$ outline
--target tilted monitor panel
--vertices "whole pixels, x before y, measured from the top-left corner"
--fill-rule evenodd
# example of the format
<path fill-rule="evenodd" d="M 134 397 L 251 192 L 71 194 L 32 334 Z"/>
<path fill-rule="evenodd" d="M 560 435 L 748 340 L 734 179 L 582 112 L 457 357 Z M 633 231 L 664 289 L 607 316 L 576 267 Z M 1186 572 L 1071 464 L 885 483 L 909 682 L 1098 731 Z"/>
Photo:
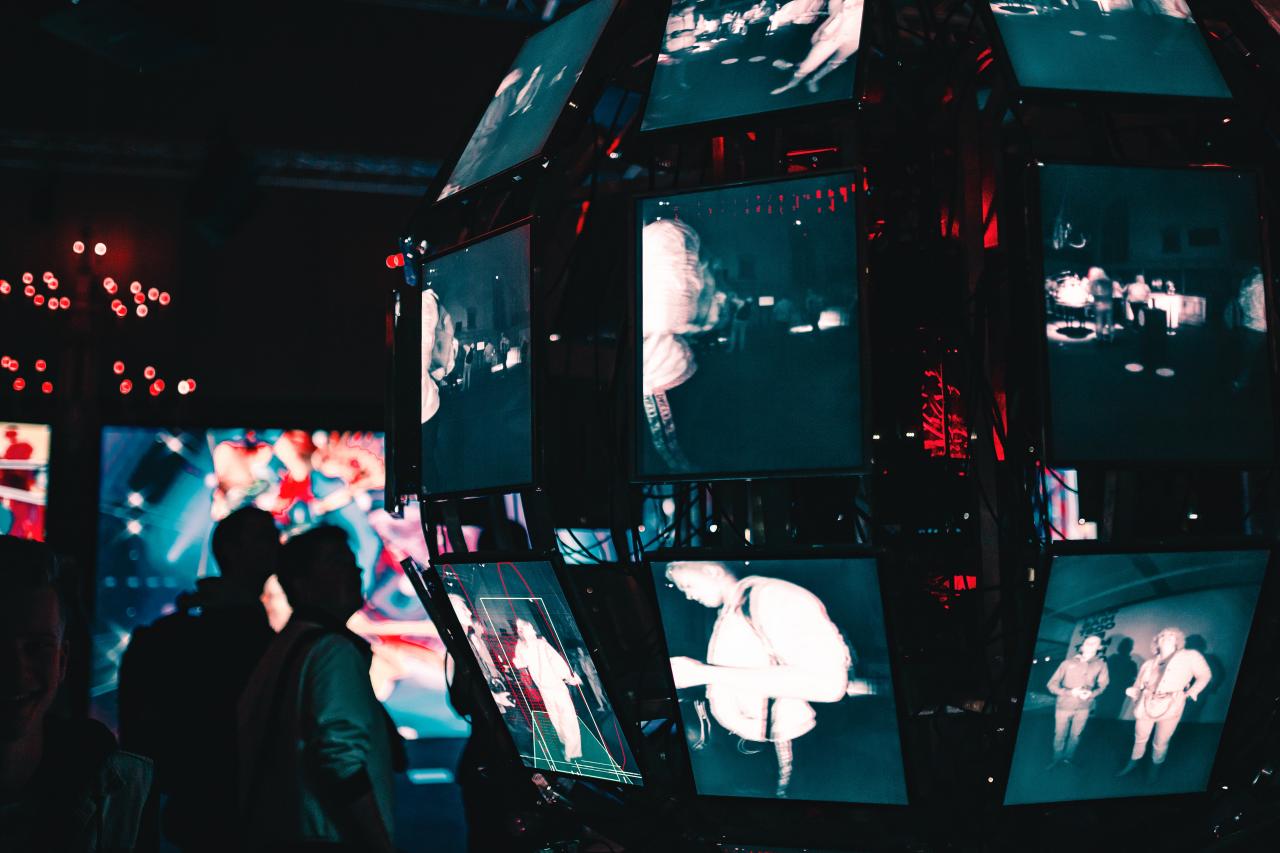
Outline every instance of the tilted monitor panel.
<path fill-rule="evenodd" d="M 439 576 L 467 640 L 472 660 L 488 683 L 493 700 L 526 768 L 640 786 L 643 779 L 610 699 L 552 565 L 544 561 L 467 564 L 436 564 Z"/>
<path fill-rule="evenodd" d="M 1232 97 L 1185 0 L 992 0 L 990 5 L 1018 84 L 1026 88 L 1140 95 L 1177 96 L 1226 99 Z"/>
<path fill-rule="evenodd" d="M 719 0 L 673 0 L 641 129 L 654 130 L 853 99 L 857 57 L 861 37 L 864 0 L 792 0 L 783 4 L 741 2 L 728 4 Z"/>
<path fill-rule="evenodd" d="M 1054 462 L 1171 463 L 1190 460 L 1223 463 L 1271 460 L 1274 456 L 1274 420 L 1257 181 L 1253 175 L 1220 169 L 1165 169 L 1051 164 L 1040 167 L 1040 215 L 1048 379 L 1049 451 Z"/>
<path fill-rule="evenodd" d="M 530 226 L 523 225 L 427 261 L 422 296 L 421 412 L 422 428 L 422 484 L 426 495 L 441 495 L 521 487 L 533 480 Z"/>
<path fill-rule="evenodd" d="M 874 559 L 808 559 L 734 561 L 693 560 L 651 563 L 661 618 L 697 793 L 704 795 L 875 804 L 906 804 L 907 797 L 887 635 Z"/>
<path fill-rule="evenodd" d="M 1130 797 L 1203 791 L 1208 783 L 1269 558 L 1266 550 L 1101 554 L 1057 556 L 1052 564 L 1004 802 L 1015 804 Z"/>
<path fill-rule="evenodd" d="M 542 152 L 617 4 L 617 0 L 593 0 L 534 35 L 525 42 L 495 93 L 439 196 L 443 199 L 524 163 Z"/>
<path fill-rule="evenodd" d="M 45 540 L 48 491 L 48 471 L 51 431 L 48 425 L 0 421 L 0 534 L 38 541 Z"/>
<path fill-rule="evenodd" d="M 636 381 L 636 471 L 641 479 L 669 480 L 758 474 L 848 471 L 864 464 L 864 444 L 855 174 L 842 173 L 640 198 L 637 203 L 641 340 Z"/>

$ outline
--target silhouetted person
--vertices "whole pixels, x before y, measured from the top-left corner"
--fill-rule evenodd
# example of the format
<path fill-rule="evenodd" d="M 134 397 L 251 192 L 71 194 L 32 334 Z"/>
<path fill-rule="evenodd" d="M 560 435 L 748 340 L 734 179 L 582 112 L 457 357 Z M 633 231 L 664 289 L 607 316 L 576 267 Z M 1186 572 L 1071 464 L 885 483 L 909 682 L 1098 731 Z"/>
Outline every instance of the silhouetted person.
<path fill-rule="evenodd" d="M 275 636 L 259 599 L 266 579 L 275 572 L 280 536 L 270 513 L 250 506 L 229 514 L 214 530 L 211 546 L 221 575 L 198 580 L 196 591 L 179 595 L 176 612 L 136 630 L 120 664 L 119 689 L 120 732 L 123 746 L 155 760 L 157 788 L 168 797 L 162 817 L 162 830 L 167 839 L 185 851 L 220 851 L 239 846 L 235 820 L 236 744 L 235 705 L 254 668 Z"/>
<path fill-rule="evenodd" d="M 150 761 L 118 750 L 114 737 L 102 724 L 91 720 L 63 721 L 47 714 L 67 671 L 69 645 L 65 637 L 68 609 L 59 589 L 57 558 L 47 546 L 6 536 L 0 538 L 0 702 L 0 849 L 10 853 L 87 853 L 93 851 L 124 853 L 141 849 L 140 838 L 153 837 L 142 829 L 152 778 Z"/>
<path fill-rule="evenodd" d="M 293 538 L 282 550 L 277 576 L 294 613 L 256 667 L 238 704 L 239 804 L 250 850 L 294 850 L 336 845 L 373 853 L 393 850 L 394 771 L 404 769 L 404 748 L 392 722 L 373 692 L 369 676 L 372 654 L 368 643 L 345 628 L 346 621 L 362 606 L 361 571 L 343 530 L 333 527 L 319 527 Z"/>
<path fill-rule="evenodd" d="M 1114 647 L 1108 649 L 1106 659 L 1111 681 L 1117 685 L 1130 685 L 1136 678 L 1140 661 L 1135 661 L 1133 654 L 1134 643 L 1132 637 L 1120 636 Z M 1126 697 L 1123 690 L 1116 689 L 1104 692 L 1097 699 L 1094 710 L 1094 717 L 1099 720 L 1116 720 L 1120 718 Z"/>

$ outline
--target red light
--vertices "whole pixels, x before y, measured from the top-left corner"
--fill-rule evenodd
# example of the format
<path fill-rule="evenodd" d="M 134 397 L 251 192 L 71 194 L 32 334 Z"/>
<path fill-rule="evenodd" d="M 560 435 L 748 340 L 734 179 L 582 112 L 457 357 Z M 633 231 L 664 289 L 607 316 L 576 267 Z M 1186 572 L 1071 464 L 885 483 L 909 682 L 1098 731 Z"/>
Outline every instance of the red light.
<path fill-rule="evenodd" d="M 0 369 L 8 369 L 11 362 L 11 358 L 6 355 L 0 358 Z"/>
<path fill-rule="evenodd" d="M 151 301 L 157 301 L 159 297 L 159 288 L 153 287 L 147 290 L 147 298 Z"/>
<path fill-rule="evenodd" d="M 53 383 L 50 381 L 44 381 L 41 386 L 41 389 L 44 394 L 51 394 L 53 391 Z"/>
<path fill-rule="evenodd" d="M 169 293 L 162 291 L 159 295 L 158 301 L 162 306 L 166 306 L 170 304 L 171 298 Z"/>
<path fill-rule="evenodd" d="M 196 381 L 192 378 L 187 378 L 187 382 L 190 392 L 195 392 L 197 385 Z"/>
<path fill-rule="evenodd" d="M 111 310 L 118 313 L 123 306 L 123 304 L 119 298 L 112 300 L 111 306 Z"/>
<path fill-rule="evenodd" d="M 150 380 L 154 379 L 156 375 L 156 369 L 152 366 L 146 366 L 143 371 L 145 379 Z"/>
<path fill-rule="evenodd" d="M 77 254 L 82 254 L 85 250 L 85 245 L 83 241 L 78 240 L 73 243 L 72 248 L 73 252 Z"/>
<path fill-rule="evenodd" d="M 7 281 L 0 279 L 0 295 L 9 295 L 11 291 L 11 285 Z"/>
<path fill-rule="evenodd" d="M 28 272 L 24 272 L 22 276 L 22 280 L 24 284 L 29 285 L 34 282 L 34 277 L 32 273 Z"/>
<path fill-rule="evenodd" d="M 141 283 L 138 281 L 133 281 L 130 285 L 130 293 L 137 294 L 141 293 L 143 288 Z"/>
<path fill-rule="evenodd" d="M 149 392 L 152 396 L 157 396 L 164 391 L 164 384 L 162 380 L 156 380 L 150 385 Z"/>
<path fill-rule="evenodd" d="M 120 393 L 124 395 L 130 394 L 133 388 L 133 384 L 129 379 L 125 379 L 120 382 L 119 389 Z"/>
<path fill-rule="evenodd" d="M 385 265 L 390 269 L 396 269 L 404 266 L 404 257 L 402 252 L 386 256 Z"/>
<path fill-rule="evenodd" d="M 143 304 L 139 304 L 136 309 L 137 316 L 141 318 L 145 318 L 148 314 L 148 310 L 147 306 Z"/>
<path fill-rule="evenodd" d="M 124 305 L 120 305 L 115 311 L 116 315 L 120 318 L 124 318 L 127 314 L 127 309 Z"/>
<path fill-rule="evenodd" d="M 46 282 L 49 290 L 57 290 L 59 286 L 59 282 L 56 277 L 50 279 Z"/>
<path fill-rule="evenodd" d="M 108 276 L 103 279 L 103 287 L 106 292 L 113 294 L 117 292 L 118 288 L 117 284 L 113 278 Z"/>
<path fill-rule="evenodd" d="M 118 360 L 113 364 L 113 372 L 118 375 L 123 374 L 125 370 L 125 362 Z"/>
<path fill-rule="evenodd" d="M 179 395 L 184 396 L 188 394 L 190 389 L 189 384 L 186 380 L 180 380 L 177 386 L 177 391 Z"/>
<path fill-rule="evenodd" d="M 146 298 L 144 294 L 140 292 L 134 291 L 134 302 L 140 305 L 145 302 Z"/>
<path fill-rule="evenodd" d="M 69 297 L 59 297 L 60 308 L 65 309 L 69 309 L 71 305 L 71 301 Z"/>
<path fill-rule="evenodd" d="M 37 359 L 34 364 L 35 370 L 38 372 L 44 372 L 47 367 L 47 362 L 43 359 Z"/>
<path fill-rule="evenodd" d="M 19 368 L 19 364 L 18 360 L 13 358 L 9 358 L 6 367 L 12 372 L 16 372 Z"/>
<path fill-rule="evenodd" d="M 29 284 L 24 287 L 24 293 L 27 297 L 31 297 L 35 295 L 35 287 Z"/>
<path fill-rule="evenodd" d="M 47 284 L 55 278 L 54 274 L 50 271 L 45 271 L 42 276 L 42 281 Z"/>
<path fill-rule="evenodd" d="M 12 386 L 15 391 L 22 391 L 26 385 L 25 381 L 22 377 L 18 377 L 13 380 Z"/>
<path fill-rule="evenodd" d="M 59 306 L 58 299 L 54 298 L 50 298 L 48 301 L 48 306 L 49 310 L 54 311 L 58 310 Z"/>
<path fill-rule="evenodd" d="M 105 255 L 107 251 L 107 247 L 105 243 L 99 242 L 94 245 L 94 253 L 99 256 Z"/>
<path fill-rule="evenodd" d="M 38 307 L 43 306 L 45 301 L 45 297 L 41 294 L 35 294 L 33 298 L 34 304 Z"/>

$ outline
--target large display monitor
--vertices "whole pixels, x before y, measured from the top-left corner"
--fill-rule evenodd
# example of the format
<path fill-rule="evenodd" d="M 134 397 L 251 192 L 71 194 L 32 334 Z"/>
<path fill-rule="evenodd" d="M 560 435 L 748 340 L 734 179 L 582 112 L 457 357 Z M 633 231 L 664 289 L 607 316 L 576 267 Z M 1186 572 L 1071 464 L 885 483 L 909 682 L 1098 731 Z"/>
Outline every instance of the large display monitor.
<path fill-rule="evenodd" d="M 863 392 L 856 210 L 857 176 L 851 172 L 643 197 L 637 201 L 638 289 L 640 327 L 636 381 L 637 439 L 636 473 L 640 479 L 664 480 L 851 470 L 864 465 Z"/>
<path fill-rule="evenodd" d="M 50 426 L 0 421 L 0 534 L 41 541 L 45 538 L 50 437 Z"/>
<path fill-rule="evenodd" d="M 421 360 L 422 486 L 425 493 L 432 496 L 517 488 L 533 481 L 533 441 L 530 225 L 524 225 L 485 238 L 427 261 L 421 300 L 422 314 Z"/>
<path fill-rule="evenodd" d="M 592 0 L 559 21 L 533 35 L 526 41 L 500 84 L 440 194 L 440 200 L 527 162 L 542 152 L 616 6 L 617 0 Z"/>
<path fill-rule="evenodd" d="M 1266 550 L 1150 553 L 1098 553 L 1057 556 L 1052 564 L 1004 802 L 1015 804 L 1144 796 L 1202 791 L 1208 783 L 1269 558 Z"/>
<path fill-rule="evenodd" d="M 383 441 L 381 434 L 237 429 L 175 431 L 136 427 L 109 427 L 103 431 L 91 709 L 94 716 L 115 726 L 118 666 L 134 629 L 175 611 L 175 600 L 218 569 L 209 547 L 216 522 L 241 506 L 254 505 L 273 513 L 285 537 L 324 523 L 345 529 L 363 572 L 367 604 L 347 625 L 370 641 L 374 654 L 370 673 L 376 693 L 405 737 L 463 737 L 470 729 L 447 705 L 443 644 L 399 564 L 407 555 L 424 564 L 429 556 L 413 503 L 399 520 L 382 509 Z M 263 597 L 273 628 L 282 629 L 292 612 L 275 578 L 268 582 Z"/>
<path fill-rule="evenodd" d="M 1264 261 L 1256 177 L 1222 169 L 1168 169 L 1049 164 L 1038 169 L 1048 378 L 1049 449 L 1053 462 L 1176 462 L 1190 460 L 1235 463 L 1273 459 L 1275 443 Z"/>
<path fill-rule="evenodd" d="M 871 559 L 781 559 L 717 561 L 701 558 L 651 563 L 660 613 L 697 793 L 705 795 L 876 804 L 905 804 L 907 799 L 890 656 L 875 561 Z"/>
<path fill-rule="evenodd" d="M 1066 90 L 1121 94 L 1178 96 L 1228 99 L 1231 95 L 1185 0 L 990 0 L 997 27 L 1019 86 L 1031 89 Z"/>
<path fill-rule="evenodd" d="M 440 563 L 435 567 L 466 640 L 470 661 L 486 679 L 496 707 L 525 767 L 632 785 L 643 785 L 642 775 L 582 633 L 551 563 L 544 561 L 478 563 Z"/>
<path fill-rule="evenodd" d="M 641 129 L 659 129 L 853 99 L 864 9 L 864 0 L 795 0 L 783 3 L 711 0 L 673 0 Z"/>

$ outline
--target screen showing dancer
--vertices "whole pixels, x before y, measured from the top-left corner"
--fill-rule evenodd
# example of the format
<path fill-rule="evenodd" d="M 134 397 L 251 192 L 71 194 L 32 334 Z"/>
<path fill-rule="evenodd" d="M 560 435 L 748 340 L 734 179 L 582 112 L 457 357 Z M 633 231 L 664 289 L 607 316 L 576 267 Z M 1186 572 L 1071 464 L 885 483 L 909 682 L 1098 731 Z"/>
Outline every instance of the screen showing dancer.
<path fill-rule="evenodd" d="M 0 534 L 41 541 L 45 538 L 50 431 L 49 426 L 0 421 Z"/>
<path fill-rule="evenodd" d="M 530 482 L 533 476 L 530 296 L 530 227 L 525 225 L 428 261 L 422 295 L 422 344 L 421 371 L 423 488 L 428 495 L 521 486 Z"/>
<path fill-rule="evenodd" d="M 1265 283 L 1256 180 L 1250 175 L 1217 169 L 1190 170 L 1050 165 L 1040 168 L 1043 275 L 1048 360 L 1051 455 L 1058 461 L 1171 461 L 1188 459 L 1229 462 L 1268 460 L 1274 457 L 1274 427 Z"/>
<path fill-rule="evenodd" d="M 887 639 L 875 562 L 870 559 L 801 559 L 783 560 L 653 562 L 651 566 L 697 792 L 705 795 L 879 804 L 906 804 L 906 791 Z"/>
<path fill-rule="evenodd" d="M 1240 550 L 1185 553 L 1109 554 L 1060 556 L 1053 561 L 1006 793 L 1006 805 L 1198 792 L 1208 784 L 1268 561 L 1269 552 Z"/>
<path fill-rule="evenodd" d="M 728 0 L 673 0 L 642 126 L 645 131 L 852 99 L 865 0 Z"/>
<path fill-rule="evenodd" d="M 176 431 L 111 426 L 103 432 L 91 710 L 95 717 L 115 727 L 118 665 L 134 629 L 186 607 L 202 580 L 218 573 L 209 545 L 214 526 L 233 511 L 249 504 L 271 512 L 285 537 L 324 523 L 346 530 L 362 571 L 366 606 L 351 617 L 347 627 L 372 643 L 373 657 L 370 673 L 376 695 L 383 701 L 402 735 L 409 737 L 464 737 L 470 729 L 448 705 L 444 667 L 444 646 L 399 564 L 408 555 L 425 566 L 429 558 L 414 503 L 399 520 L 383 510 L 383 439 L 381 434 L 231 429 Z M 292 613 L 288 602 L 274 575 L 263 589 L 263 602 L 273 628 L 281 630 Z"/>
<path fill-rule="evenodd" d="M 650 478 L 855 468 L 863 463 L 863 453 L 855 174 L 848 173 L 645 198 L 638 201 L 642 338 L 639 381 L 637 471 Z"/>
<path fill-rule="evenodd" d="M 437 568 L 450 602 L 467 639 L 472 660 L 488 683 L 495 703 L 526 767 L 634 785 L 642 784 L 641 773 L 550 562 L 497 562 L 481 564 L 440 564 Z"/>
<path fill-rule="evenodd" d="M 502 80 L 439 196 L 443 199 L 519 165 L 542 152 L 586 65 L 614 10 L 617 0 L 593 0 L 554 24 L 531 36 L 524 44 L 506 75 Z"/>
<path fill-rule="evenodd" d="M 1232 97 L 1185 0 L 991 0 L 990 4 L 1019 85 L 1030 88 L 1215 98 Z"/>

